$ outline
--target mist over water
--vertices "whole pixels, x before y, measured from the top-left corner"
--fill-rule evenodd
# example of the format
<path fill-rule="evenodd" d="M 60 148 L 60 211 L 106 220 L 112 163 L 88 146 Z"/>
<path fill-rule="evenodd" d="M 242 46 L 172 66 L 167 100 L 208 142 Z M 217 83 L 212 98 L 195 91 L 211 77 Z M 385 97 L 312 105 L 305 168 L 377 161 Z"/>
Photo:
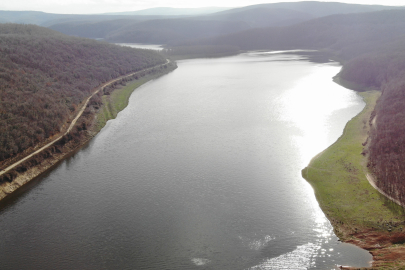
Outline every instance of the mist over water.
<path fill-rule="evenodd" d="M 213 59 L 198 59 L 179 61 L 178 69 L 137 89 L 131 97 L 129 106 L 104 128 L 87 146 L 44 177 L 1 205 L 0 231 L 0 257 L 3 269 L 335 269 L 337 265 L 367 266 L 372 256 L 365 251 L 351 245 L 339 243 L 330 224 L 320 209 L 310 186 L 301 176 L 301 171 L 309 162 L 311 158 L 334 142 L 341 134 L 346 122 L 363 109 L 364 103 L 355 93 L 332 82 L 332 77 L 341 69 L 337 63 L 312 63 L 303 56 L 252 52 L 232 57 Z"/>

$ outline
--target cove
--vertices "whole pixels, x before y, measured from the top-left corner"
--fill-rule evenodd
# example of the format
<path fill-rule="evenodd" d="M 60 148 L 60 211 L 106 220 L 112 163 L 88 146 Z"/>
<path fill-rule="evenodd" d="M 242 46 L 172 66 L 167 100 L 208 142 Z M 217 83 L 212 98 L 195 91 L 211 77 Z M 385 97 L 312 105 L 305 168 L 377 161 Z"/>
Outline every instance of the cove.
<path fill-rule="evenodd" d="M 314 63 L 301 55 L 264 52 L 250 52 L 236 56 L 214 59 L 196 59 L 179 61 L 176 71 L 139 87 L 132 95 L 129 106 L 112 121 L 84 148 L 60 164 L 57 168 L 35 181 L 11 198 L 1 203 L 0 222 L 0 257 L 2 269 L 335 269 L 337 265 L 368 266 L 372 255 L 356 247 L 338 242 L 330 224 L 320 209 L 310 186 L 301 176 L 301 171 L 315 155 L 331 145 L 341 134 L 346 123 L 364 107 L 363 101 L 355 93 L 332 82 L 332 78 L 341 68 L 336 62 Z"/>

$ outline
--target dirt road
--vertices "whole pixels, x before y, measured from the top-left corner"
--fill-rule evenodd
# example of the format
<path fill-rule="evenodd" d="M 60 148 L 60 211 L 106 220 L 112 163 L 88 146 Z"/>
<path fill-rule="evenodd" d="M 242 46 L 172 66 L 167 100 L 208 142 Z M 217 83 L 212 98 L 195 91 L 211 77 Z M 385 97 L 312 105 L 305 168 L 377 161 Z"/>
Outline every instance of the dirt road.
<path fill-rule="evenodd" d="M 110 81 L 102 85 L 88 97 L 82 107 L 79 111 L 76 116 L 71 122 L 66 132 L 62 134 L 57 138 L 39 149 L 20 160 L 0 171 L 0 176 L 6 173 L 19 165 L 30 158 L 46 149 L 51 146 L 58 141 L 64 136 L 68 134 L 72 129 L 76 123 L 77 121 L 83 113 L 89 102 L 92 97 L 107 86 L 123 78 L 131 76 L 141 72 L 147 71 L 157 67 L 160 67 L 169 63 L 171 62 L 167 58 L 166 63 L 162 64 L 149 68 L 129 74 L 120 77 Z"/>

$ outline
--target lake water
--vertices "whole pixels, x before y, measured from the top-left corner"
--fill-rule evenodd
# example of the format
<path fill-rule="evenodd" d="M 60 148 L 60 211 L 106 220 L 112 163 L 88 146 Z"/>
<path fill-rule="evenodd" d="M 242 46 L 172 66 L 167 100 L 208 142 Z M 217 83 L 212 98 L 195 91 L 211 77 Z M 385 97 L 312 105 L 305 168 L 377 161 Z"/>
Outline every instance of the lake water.
<path fill-rule="evenodd" d="M 0 253 L 1 269 L 336 269 L 336 265 L 368 266 L 372 258 L 369 253 L 354 246 L 338 242 L 330 224 L 320 209 L 310 186 L 301 176 L 301 169 L 307 165 L 311 158 L 331 144 L 339 137 L 346 123 L 363 108 L 364 103 L 355 93 L 332 82 L 332 77 L 341 69 L 337 63 L 314 63 L 299 55 L 259 52 L 252 52 L 226 58 L 185 60 L 178 63 L 178 69 L 137 89 L 130 98 L 129 106 L 112 121 L 84 148 L 46 175 L 32 182 L 9 199 L 1 203 L 0 222 Z"/>
<path fill-rule="evenodd" d="M 155 50 L 159 51 L 163 49 L 162 45 L 152 44 L 148 44 L 130 43 L 116 43 L 117 45 L 129 47 L 134 48 L 147 49 L 151 50 Z"/>

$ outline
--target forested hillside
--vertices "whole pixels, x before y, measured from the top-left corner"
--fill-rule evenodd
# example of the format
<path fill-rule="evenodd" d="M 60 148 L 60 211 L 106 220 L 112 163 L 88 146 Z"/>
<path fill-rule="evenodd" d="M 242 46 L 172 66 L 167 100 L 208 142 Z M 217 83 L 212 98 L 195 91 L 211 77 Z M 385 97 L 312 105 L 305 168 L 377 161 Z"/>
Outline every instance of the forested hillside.
<path fill-rule="evenodd" d="M 105 37 L 106 40 L 112 42 L 123 42 L 146 43 L 165 44 L 174 41 L 203 38 L 217 36 L 241 31 L 250 28 L 246 22 L 242 21 L 227 21 L 207 20 L 185 19 L 165 19 L 161 20 L 153 20 L 131 24 L 108 33 Z M 51 27 L 56 30 L 57 30 L 56 26 Z"/>
<path fill-rule="evenodd" d="M 190 39 L 204 38 L 227 34 L 249 29 L 249 25 L 245 22 L 239 20 L 235 21 L 202 20 L 192 19 L 165 19 L 142 21 L 131 19 L 122 19 L 120 20 L 107 21 L 92 23 L 94 22 L 81 22 L 61 23 L 50 26 L 51 29 L 61 32 L 65 34 L 91 38 L 103 38 L 108 41 L 113 42 L 151 43 L 164 44 L 176 41 L 182 41 Z"/>
<path fill-rule="evenodd" d="M 49 29 L 31 25 L 5 24 L 0 24 L 0 162 L 17 154 L 60 131 L 61 129 L 77 111 L 78 104 L 89 96 L 94 88 L 107 81 L 125 74 L 166 62 L 164 57 L 153 51 L 133 49 L 87 39 L 70 37 Z"/>
<path fill-rule="evenodd" d="M 60 23 L 76 22 L 87 23 L 94 23 L 104 21 L 124 19 L 130 19 L 140 21 L 152 20 L 156 19 L 171 18 L 182 17 L 180 16 L 150 15 L 133 15 L 129 14 L 125 16 L 121 15 L 94 14 L 90 15 L 82 14 L 60 14 L 48 13 L 37 11 L 16 11 L 0 10 L 0 23 L 5 23 L 33 24 L 46 27 L 52 25 Z"/>

